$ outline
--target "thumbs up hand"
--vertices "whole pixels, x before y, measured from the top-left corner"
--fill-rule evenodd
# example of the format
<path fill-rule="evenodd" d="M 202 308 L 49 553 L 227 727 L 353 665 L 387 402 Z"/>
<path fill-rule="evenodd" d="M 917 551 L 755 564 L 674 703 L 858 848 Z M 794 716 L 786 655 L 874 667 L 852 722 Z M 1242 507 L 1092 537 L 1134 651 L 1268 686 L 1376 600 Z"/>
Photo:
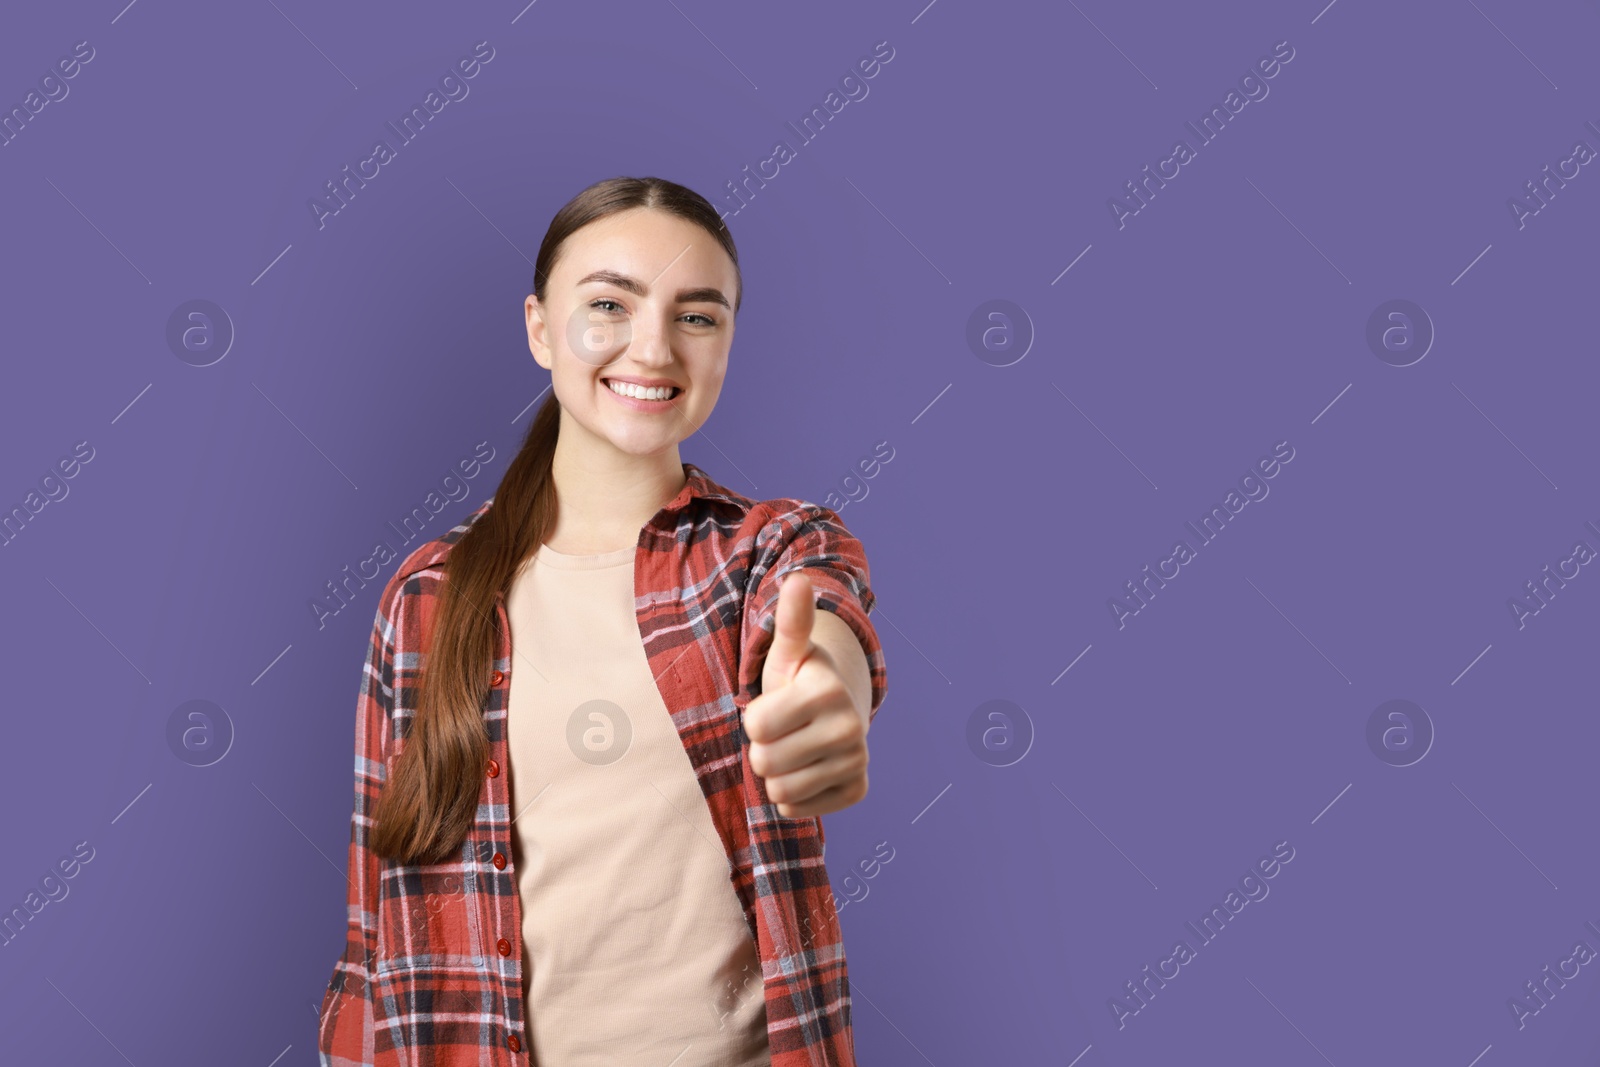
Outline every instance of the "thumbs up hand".
<path fill-rule="evenodd" d="M 750 740 L 749 768 L 765 780 L 766 794 L 784 818 L 803 818 L 835 812 L 858 802 L 867 794 L 867 729 L 870 717 L 860 707 L 829 648 L 813 639 L 817 614 L 812 583 L 799 569 L 786 576 L 779 590 L 773 638 L 762 669 L 762 692 L 745 706 L 744 729 Z"/>

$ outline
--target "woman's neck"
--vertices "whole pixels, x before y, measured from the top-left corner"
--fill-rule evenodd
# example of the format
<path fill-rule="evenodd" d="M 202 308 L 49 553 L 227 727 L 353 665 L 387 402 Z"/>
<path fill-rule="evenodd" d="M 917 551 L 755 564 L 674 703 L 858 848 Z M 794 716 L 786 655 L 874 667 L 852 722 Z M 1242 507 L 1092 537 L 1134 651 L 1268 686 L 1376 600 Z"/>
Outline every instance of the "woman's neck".
<path fill-rule="evenodd" d="M 559 441 L 551 465 L 558 501 L 556 524 L 545 541 L 554 551 L 571 554 L 600 554 L 636 544 L 641 528 L 679 492 L 687 479 L 676 447 L 656 456 L 642 457 L 619 455 L 613 459 L 574 456 L 561 450 Z"/>

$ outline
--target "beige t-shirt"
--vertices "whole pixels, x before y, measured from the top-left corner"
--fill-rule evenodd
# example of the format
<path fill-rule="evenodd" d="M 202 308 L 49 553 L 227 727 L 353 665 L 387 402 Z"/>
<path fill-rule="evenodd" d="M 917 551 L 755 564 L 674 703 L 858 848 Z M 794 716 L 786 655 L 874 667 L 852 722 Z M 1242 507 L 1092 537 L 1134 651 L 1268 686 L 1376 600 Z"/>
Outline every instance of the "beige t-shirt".
<path fill-rule="evenodd" d="M 524 977 L 531 1062 L 549 1067 L 770 1067 L 759 956 L 729 876 L 728 861 L 690 761 L 649 669 L 635 615 L 633 547 L 596 555 L 569 555 L 541 546 L 514 579 L 506 600 L 512 636 L 508 731 L 514 857 L 523 917 Z"/>

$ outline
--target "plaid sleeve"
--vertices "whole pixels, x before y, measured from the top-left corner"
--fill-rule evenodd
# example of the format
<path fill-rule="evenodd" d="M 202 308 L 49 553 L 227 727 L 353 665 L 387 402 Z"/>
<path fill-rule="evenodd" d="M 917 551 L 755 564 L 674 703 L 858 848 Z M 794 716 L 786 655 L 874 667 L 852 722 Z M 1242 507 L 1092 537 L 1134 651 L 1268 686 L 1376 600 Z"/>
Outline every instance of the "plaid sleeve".
<path fill-rule="evenodd" d="M 874 717 L 886 694 L 887 678 L 884 655 L 877 632 L 868 617 L 875 604 L 865 550 L 832 509 L 797 500 L 792 507 L 768 521 L 757 534 L 748 573 L 742 625 L 739 676 L 741 706 L 760 694 L 762 669 L 773 638 L 780 582 L 792 570 L 803 567 L 814 588 L 817 608 L 831 612 L 843 620 L 857 636 L 866 655 L 871 681 L 869 720 Z"/>
<path fill-rule="evenodd" d="M 355 728 L 354 797 L 347 874 L 347 930 L 345 948 L 334 969 L 319 1015 L 319 1067 L 355 1067 L 374 1063 L 374 1017 L 371 984 L 376 951 L 379 886 L 379 858 L 367 848 L 372 816 L 387 772 L 386 751 L 394 698 L 394 642 L 397 594 L 403 583 L 397 574 L 386 587 L 375 618 L 359 694 Z"/>

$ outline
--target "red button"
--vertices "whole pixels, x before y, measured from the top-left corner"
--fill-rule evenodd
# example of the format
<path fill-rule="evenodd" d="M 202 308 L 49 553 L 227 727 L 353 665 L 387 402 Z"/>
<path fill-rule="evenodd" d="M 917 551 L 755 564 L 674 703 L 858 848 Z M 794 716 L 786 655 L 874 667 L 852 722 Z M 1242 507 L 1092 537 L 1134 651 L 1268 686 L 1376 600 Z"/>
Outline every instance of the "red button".
<path fill-rule="evenodd" d="M 491 676 L 491 682 L 492 686 L 498 686 L 504 681 L 505 677 L 504 671 L 494 670 Z"/>
<path fill-rule="evenodd" d="M 520 1038 L 515 1034 L 510 1034 L 507 1039 L 508 1047 L 514 1052 L 520 1051 Z"/>
<path fill-rule="evenodd" d="M 500 955 L 507 957 L 511 955 L 512 949 L 511 943 L 506 939 L 502 938 L 497 941 L 497 949 Z"/>
<path fill-rule="evenodd" d="M 504 870 L 506 864 L 506 859 L 503 853 L 497 852 L 492 857 L 492 864 L 498 869 Z"/>
<path fill-rule="evenodd" d="M 500 766 L 497 761 L 490 759 L 487 768 L 488 777 L 493 778 L 498 777 L 500 770 Z"/>

